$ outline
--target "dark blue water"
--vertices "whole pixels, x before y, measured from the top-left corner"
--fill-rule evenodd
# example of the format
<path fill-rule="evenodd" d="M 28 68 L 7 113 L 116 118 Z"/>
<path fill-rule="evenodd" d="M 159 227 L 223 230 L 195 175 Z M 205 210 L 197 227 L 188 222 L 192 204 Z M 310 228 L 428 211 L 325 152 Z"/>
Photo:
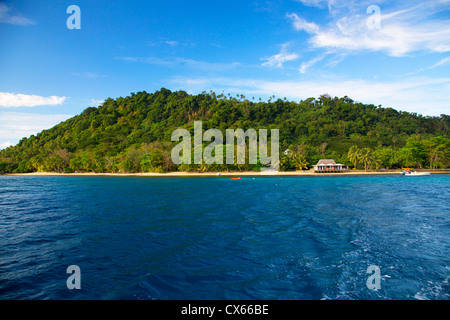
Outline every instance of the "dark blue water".
<path fill-rule="evenodd" d="M 0 177 L 0 299 L 450 299 L 450 175 L 433 175 L 429 177 L 377 176 L 317 177 L 249 177 L 235 182 L 225 177 L 201 178 L 74 177 Z M 68 290 L 66 268 L 75 264 L 81 268 L 81 290 Z M 376 291 L 367 288 L 367 267 L 377 265 L 381 271 L 380 289 Z"/>

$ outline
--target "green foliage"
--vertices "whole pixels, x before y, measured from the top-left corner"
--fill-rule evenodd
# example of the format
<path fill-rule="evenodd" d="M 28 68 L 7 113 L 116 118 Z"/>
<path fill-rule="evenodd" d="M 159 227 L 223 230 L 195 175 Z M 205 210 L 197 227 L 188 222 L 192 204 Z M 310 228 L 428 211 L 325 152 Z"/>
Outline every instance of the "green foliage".
<path fill-rule="evenodd" d="M 348 157 L 349 161 L 351 161 L 355 169 L 356 169 L 360 159 L 360 151 L 356 145 L 352 145 L 349 150 L 348 153 Z"/>
<path fill-rule="evenodd" d="M 129 97 L 109 98 L 98 108 L 88 108 L 78 115 L 50 129 L 21 140 L 18 145 L 0 151 L 0 173 L 44 171 L 65 172 L 138 172 L 201 171 L 260 170 L 262 164 L 220 164 L 208 165 L 182 164 L 176 167 L 171 160 L 171 149 L 176 144 L 170 141 L 172 132 L 178 128 L 186 128 L 193 134 L 193 121 L 203 120 L 203 129 L 217 128 L 225 135 L 225 130 L 231 128 L 280 129 L 280 164 L 282 170 L 305 170 L 322 158 L 332 158 L 339 162 L 368 170 L 380 167 L 397 168 L 404 166 L 444 168 L 449 166 L 449 138 L 450 116 L 430 117 L 360 103 L 347 98 L 333 98 L 326 95 L 298 102 L 291 102 L 273 97 L 268 101 L 251 102 L 242 95 L 235 97 L 210 92 L 197 95 L 189 95 L 183 91 L 172 92 L 164 88 L 152 94 L 144 92 L 132 93 Z M 287 149 L 293 152 L 284 154 Z"/>
<path fill-rule="evenodd" d="M 376 150 L 375 151 L 375 158 L 379 160 L 381 165 L 385 168 L 399 168 L 401 167 L 400 162 L 401 159 L 399 151 L 394 149 L 394 148 L 390 146 L 388 147 L 383 147 Z"/>
<path fill-rule="evenodd" d="M 309 163 L 307 159 L 307 152 L 304 146 L 299 146 L 293 151 L 287 148 L 280 156 L 280 166 L 281 170 L 285 171 L 294 170 L 301 170 L 308 169 Z"/>
<path fill-rule="evenodd" d="M 423 143 L 425 147 L 429 162 L 429 167 L 432 169 L 438 167 L 443 168 L 447 166 L 450 158 L 450 140 L 443 136 L 436 136 L 424 141 Z"/>
<path fill-rule="evenodd" d="M 8 166 L 8 162 L 4 161 L 0 161 L 0 174 L 4 174 L 11 171 L 8 170 L 10 170 Z"/>

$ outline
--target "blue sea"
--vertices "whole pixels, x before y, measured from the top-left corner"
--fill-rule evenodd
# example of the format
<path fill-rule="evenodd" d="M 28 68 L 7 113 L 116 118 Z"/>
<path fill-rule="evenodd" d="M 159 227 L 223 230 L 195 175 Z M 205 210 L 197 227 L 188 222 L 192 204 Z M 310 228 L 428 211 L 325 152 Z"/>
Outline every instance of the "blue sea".
<path fill-rule="evenodd" d="M 225 177 L 154 178 L 150 177 L 0 176 L 0 299 L 153 299 L 157 300 L 200 299 L 316 300 L 323 299 L 355 300 L 366 299 L 413 299 L 450 300 L 450 175 L 432 175 L 428 177 L 405 177 L 398 175 L 294 177 L 244 177 L 238 181 Z M 81 289 L 68 290 L 67 279 L 72 275 L 66 271 L 71 264 L 80 268 Z M 368 288 L 368 278 L 376 274 L 366 272 L 371 265 L 379 268 L 379 289 Z"/>

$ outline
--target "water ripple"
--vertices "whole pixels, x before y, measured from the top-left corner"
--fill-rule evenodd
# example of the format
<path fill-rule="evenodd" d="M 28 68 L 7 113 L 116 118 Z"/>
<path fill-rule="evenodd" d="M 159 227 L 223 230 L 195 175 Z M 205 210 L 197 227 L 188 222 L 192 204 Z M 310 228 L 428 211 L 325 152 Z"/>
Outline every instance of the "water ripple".
<path fill-rule="evenodd" d="M 448 204 L 450 189 L 450 176 L 435 175 L 421 180 L 394 176 L 314 177 L 270 177 L 244 178 L 238 183 L 225 178 L 196 178 L 40 177 L 0 177 L 0 299 L 449 299 L 450 257 L 450 210 Z M 76 293 L 65 288 L 67 267 L 73 263 L 81 267 L 84 288 Z M 379 265 L 382 274 L 380 291 L 370 291 L 366 285 L 368 265 Z"/>

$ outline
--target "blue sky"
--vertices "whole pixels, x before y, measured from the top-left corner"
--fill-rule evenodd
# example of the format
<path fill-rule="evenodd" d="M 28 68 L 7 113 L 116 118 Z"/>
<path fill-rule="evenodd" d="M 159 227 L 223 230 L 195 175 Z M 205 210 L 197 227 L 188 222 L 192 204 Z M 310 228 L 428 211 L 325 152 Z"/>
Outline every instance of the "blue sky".
<path fill-rule="evenodd" d="M 153 92 L 163 87 L 173 90 L 183 90 L 194 94 L 212 90 L 218 93 L 244 94 L 248 99 L 266 99 L 273 95 L 295 101 L 325 94 L 341 97 L 346 95 L 357 101 L 433 116 L 450 113 L 450 0 L 420 1 L 364 1 L 317 0 L 183 1 L 174 0 L 154 1 L 112 1 L 96 0 L 46 1 L 0 0 L 0 148 L 15 144 L 20 140 L 67 119 L 90 106 L 97 106 L 107 97 L 115 98 L 139 91 Z M 71 15 L 66 12 L 69 5 L 77 5 L 81 11 L 81 29 L 68 30 L 66 22 Z"/>

